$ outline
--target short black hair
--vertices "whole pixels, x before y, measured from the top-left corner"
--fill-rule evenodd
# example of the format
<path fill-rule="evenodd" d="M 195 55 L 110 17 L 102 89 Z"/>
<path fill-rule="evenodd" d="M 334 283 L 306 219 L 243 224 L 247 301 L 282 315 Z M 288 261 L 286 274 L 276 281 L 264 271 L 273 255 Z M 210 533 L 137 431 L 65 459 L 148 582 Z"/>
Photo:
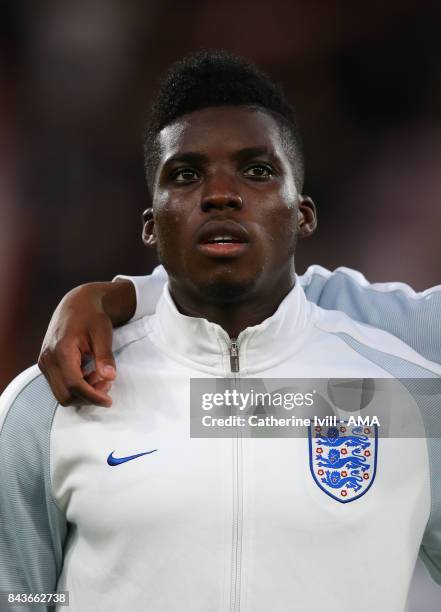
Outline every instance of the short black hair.
<path fill-rule="evenodd" d="M 159 155 L 157 137 L 161 130 L 186 114 L 209 107 L 222 106 L 247 106 L 258 108 L 272 116 L 278 124 L 283 142 L 293 166 L 293 171 L 297 190 L 301 193 L 304 177 L 304 158 L 302 142 L 293 108 L 287 101 L 281 87 L 273 82 L 270 78 L 253 64 L 225 51 L 203 51 L 190 54 L 173 64 L 169 69 L 161 83 L 157 94 L 152 104 L 144 141 L 144 155 L 147 184 L 151 194 Z"/>

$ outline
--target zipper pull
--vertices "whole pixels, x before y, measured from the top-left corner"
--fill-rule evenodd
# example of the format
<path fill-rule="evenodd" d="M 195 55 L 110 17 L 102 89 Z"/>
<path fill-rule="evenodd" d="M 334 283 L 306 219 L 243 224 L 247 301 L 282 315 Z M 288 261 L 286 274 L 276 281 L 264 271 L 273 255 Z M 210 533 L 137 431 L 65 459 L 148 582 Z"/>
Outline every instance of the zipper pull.
<path fill-rule="evenodd" d="M 235 373 L 240 371 L 239 370 L 239 352 L 237 342 L 237 338 L 233 338 L 231 339 L 230 350 L 230 364 L 231 372 Z"/>

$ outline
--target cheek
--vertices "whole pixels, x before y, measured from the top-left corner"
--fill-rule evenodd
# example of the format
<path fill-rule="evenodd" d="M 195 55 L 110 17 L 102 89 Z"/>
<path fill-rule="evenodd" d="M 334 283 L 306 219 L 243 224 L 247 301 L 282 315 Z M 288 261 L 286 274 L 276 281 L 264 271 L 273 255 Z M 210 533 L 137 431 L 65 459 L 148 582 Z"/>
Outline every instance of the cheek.
<path fill-rule="evenodd" d="M 291 210 L 295 208 L 298 202 L 298 193 L 293 180 L 291 181 L 285 181 L 283 185 L 280 190 L 280 200 L 285 203 L 286 207 Z"/>
<path fill-rule="evenodd" d="M 180 208 L 174 201 L 173 205 L 167 197 L 164 196 L 155 200 L 154 209 L 154 217 L 156 232 L 159 241 L 169 240 L 169 238 L 174 236 L 178 240 L 178 230 L 181 224 L 181 220 L 179 212 Z"/>
<path fill-rule="evenodd" d="M 267 246 L 267 252 L 269 256 L 270 252 L 275 259 L 284 259 L 294 253 L 297 231 L 297 209 L 295 205 L 290 207 L 280 206 L 280 202 L 277 207 L 270 209 L 261 221 L 260 226 L 263 241 Z"/>
<path fill-rule="evenodd" d="M 276 243 L 277 251 L 280 254 L 293 254 L 296 243 L 297 227 L 296 216 L 292 214 L 280 218 L 280 222 L 275 225 L 272 233 L 274 242 Z"/>
<path fill-rule="evenodd" d="M 261 207 L 262 213 L 262 226 L 270 228 L 271 236 L 285 237 L 285 239 L 296 234 L 298 221 L 297 207 L 295 198 L 291 200 L 286 198 L 282 197 L 280 192 L 278 191 L 275 197 L 266 201 L 266 205 Z"/>
<path fill-rule="evenodd" d="M 192 252 L 192 244 L 193 240 L 191 228 L 192 224 L 192 208 L 188 202 L 174 195 L 172 198 L 162 194 L 161 197 L 155 200 L 154 214 L 157 242 L 157 249 L 158 255 L 162 263 L 168 268 L 169 272 L 177 269 L 182 266 Z"/>

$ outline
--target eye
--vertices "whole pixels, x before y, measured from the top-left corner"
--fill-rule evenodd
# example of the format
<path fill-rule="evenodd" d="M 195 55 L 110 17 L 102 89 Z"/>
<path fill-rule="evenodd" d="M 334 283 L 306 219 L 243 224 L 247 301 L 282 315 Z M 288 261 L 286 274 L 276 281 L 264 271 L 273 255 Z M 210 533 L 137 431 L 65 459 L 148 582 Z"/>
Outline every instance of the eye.
<path fill-rule="evenodd" d="M 187 183 L 196 181 L 200 177 L 197 171 L 191 168 L 181 168 L 175 172 L 172 176 L 173 180 L 178 183 Z"/>
<path fill-rule="evenodd" d="M 258 164 L 254 164 L 250 166 L 244 171 L 244 175 L 252 178 L 261 179 L 265 179 L 270 177 L 274 175 L 274 172 L 270 165 L 259 163 Z"/>

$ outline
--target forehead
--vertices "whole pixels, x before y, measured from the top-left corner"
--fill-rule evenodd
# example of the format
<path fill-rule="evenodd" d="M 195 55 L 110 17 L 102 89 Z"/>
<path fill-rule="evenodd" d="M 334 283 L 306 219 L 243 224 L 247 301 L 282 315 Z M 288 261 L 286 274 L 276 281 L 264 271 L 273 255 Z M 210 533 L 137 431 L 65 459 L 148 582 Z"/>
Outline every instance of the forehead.
<path fill-rule="evenodd" d="M 267 148 L 280 157 L 285 157 L 278 124 L 272 116 L 258 109 L 246 107 L 215 107 L 202 109 L 178 118 L 174 123 L 164 128 L 158 135 L 158 141 L 160 156 L 160 164 L 165 162 L 172 156 L 187 151 L 202 153 L 210 156 L 234 151 L 244 148 Z"/>

